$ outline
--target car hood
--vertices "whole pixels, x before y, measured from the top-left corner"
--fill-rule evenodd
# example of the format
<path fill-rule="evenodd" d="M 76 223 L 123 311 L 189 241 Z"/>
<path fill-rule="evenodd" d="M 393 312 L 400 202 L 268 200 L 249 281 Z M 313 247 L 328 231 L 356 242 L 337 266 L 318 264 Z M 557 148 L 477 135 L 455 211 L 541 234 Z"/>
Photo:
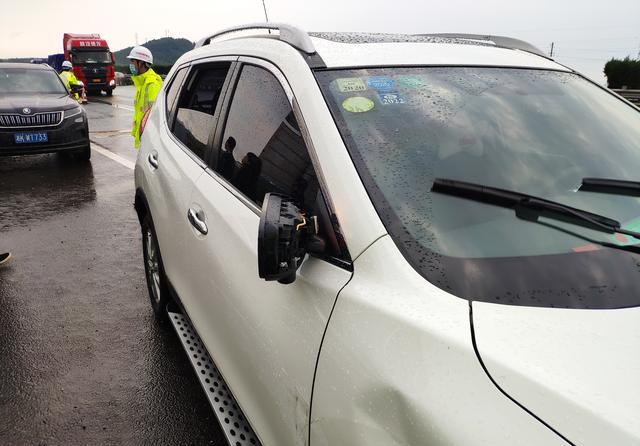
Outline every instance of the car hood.
<path fill-rule="evenodd" d="M 0 113 L 22 113 L 22 109 L 26 107 L 30 108 L 33 113 L 63 109 L 67 109 L 72 108 L 78 105 L 77 101 L 71 99 L 68 95 L 62 94 L 4 94 L 0 96 Z"/>
<path fill-rule="evenodd" d="M 493 380 L 503 391 L 575 445 L 596 446 L 607 445 L 640 445 L 640 308 L 609 310 L 580 310 L 524 307 L 473 302 L 473 324 L 479 356 Z"/>

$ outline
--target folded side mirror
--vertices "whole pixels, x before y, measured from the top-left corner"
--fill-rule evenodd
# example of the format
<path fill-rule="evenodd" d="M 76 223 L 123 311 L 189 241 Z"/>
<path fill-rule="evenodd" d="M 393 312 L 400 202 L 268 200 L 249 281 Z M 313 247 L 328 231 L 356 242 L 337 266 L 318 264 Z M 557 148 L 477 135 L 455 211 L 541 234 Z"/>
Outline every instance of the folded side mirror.
<path fill-rule="evenodd" d="M 308 240 L 314 240 L 317 245 L 317 238 L 312 224 L 303 214 L 291 198 L 273 193 L 268 193 L 264 198 L 259 226 L 258 241 L 258 267 L 259 277 L 269 281 L 276 280 L 281 283 L 286 284 L 294 283 L 296 276 L 296 272 L 308 250 L 306 246 Z"/>

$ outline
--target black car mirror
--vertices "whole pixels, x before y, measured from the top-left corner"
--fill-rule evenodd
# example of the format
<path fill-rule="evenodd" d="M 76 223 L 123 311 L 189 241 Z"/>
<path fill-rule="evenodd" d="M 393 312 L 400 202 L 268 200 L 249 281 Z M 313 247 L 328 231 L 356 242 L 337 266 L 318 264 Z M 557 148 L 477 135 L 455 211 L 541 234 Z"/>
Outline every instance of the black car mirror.
<path fill-rule="evenodd" d="M 267 193 L 264 198 L 259 226 L 258 239 L 258 267 L 259 277 L 269 281 L 276 280 L 281 283 L 286 284 L 294 283 L 296 276 L 296 272 L 308 251 L 317 252 L 324 249 L 324 241 L 317 234 L 317 226 L 314 218 L 306 217 L 291 198 L 273 193 Z"/>

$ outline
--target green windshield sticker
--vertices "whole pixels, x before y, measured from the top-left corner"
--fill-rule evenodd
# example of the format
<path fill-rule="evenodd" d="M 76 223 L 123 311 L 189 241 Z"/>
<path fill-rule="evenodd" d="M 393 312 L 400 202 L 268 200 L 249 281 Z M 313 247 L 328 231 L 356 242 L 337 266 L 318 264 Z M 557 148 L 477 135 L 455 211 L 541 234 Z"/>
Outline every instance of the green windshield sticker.
<path fill-rule="evenodd" d="M 401 88 L 410 89 L 419 89 L 425 86 L 424 82 L 419 77 L 411 76 L 403 76 L 398 79 L 398 83 Z"/>
<path fill-rule="evenodd" d="M 367 88 L 363 80 L 359 78 L 337 78 L 336 81 L 338 88 L 340 92 L 350 92 L 363 91 L 367 89 Z"/>
<path fill-rule="evenodd" d="M 368 112 L 374 108 L 374 102 L 366 97 L 350 97 L 343 101 L 342 106 L 345 110 L 353 113 L 357 113 Z"/>
<path fill-rule="evenodd" d="M 616 244 L 622 246 L 627 246 L 636 245 L 640 244 L 640 240 L 638 240 L 634 237 L 618 233 L 611 236 L 612 241 Z M 640 218 L 636 218 L 625 223 L 622 226 L 624 229 L 636 232 L 640 232 Z"/>

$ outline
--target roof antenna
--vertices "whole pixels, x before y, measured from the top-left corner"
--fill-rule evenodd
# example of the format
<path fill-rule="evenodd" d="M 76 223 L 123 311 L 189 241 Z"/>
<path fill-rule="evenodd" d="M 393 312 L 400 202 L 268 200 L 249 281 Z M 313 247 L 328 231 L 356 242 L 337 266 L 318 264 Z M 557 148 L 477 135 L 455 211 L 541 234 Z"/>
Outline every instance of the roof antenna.
<path fill-rule="evenodd" d="M 269 23 L 269 21 L 266 7 L 265 0 L 262 0 L 262 3 L 265 17 L 266 23 Z M 271 34 L 271 30 L 269 28 L 268 33 Z"/>

